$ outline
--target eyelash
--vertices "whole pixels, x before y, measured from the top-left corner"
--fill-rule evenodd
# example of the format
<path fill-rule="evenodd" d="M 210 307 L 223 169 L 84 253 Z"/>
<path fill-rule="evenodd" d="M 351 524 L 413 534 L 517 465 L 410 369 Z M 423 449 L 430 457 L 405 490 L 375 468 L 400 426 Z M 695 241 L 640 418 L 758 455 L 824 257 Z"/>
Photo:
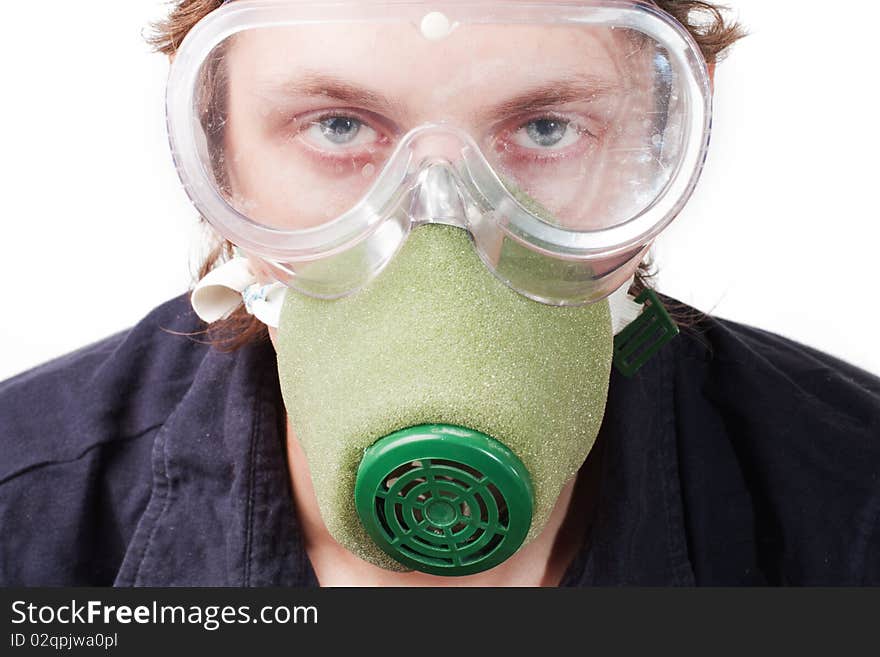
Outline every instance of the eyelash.
<path fill-rule="evenodd" d="M 359 110 L 345 108 L 311 112 L 303 116 L 299 115 L 291 118 L 287 124 L 294 126 L 289 139 L 294 139 L 299 137 L 313 125 L 335 118 L 350 118 L 373 130 L 379 137 L 379 144 L 383 146 L 389 144 L 392 139 L 388 134 L 396 132 L 377 125 L 381 123 L 376 117 L 367 116 Z M 342 148 L 335 152 L 320 149 L 303 141 L 313 155 L 329 162 L 350 161 L 354 159 L 360 159 L 367 160 L 373 157 L 373 153 L 364 153 L 354 149 L 350 150 Z"/>
<path fill-rule="evenodd" d="M 501 129 L 499 140 L 510 145 L 512 149 L 516 149 L 519 153 L 516 157 L 534 162 L 545 162 L 565 158 L 576 146 L 555 150 L 556 149 L 524 148 L 514 144 L 510 144 L 509 139 L 524 129 L 531 123 L 543 120 L 559 121 L 566 123 L 566 127 L 570 127 L 577 131 L 579 135 L 585 135 L 593 141 L 599 138 L 584 125 L 584 121 L 559 112 L 547 111 L 535 114 L 524 119 L 518 118 L 513 129 Z"/>
<path fill-rule="evenodd" d="M 524 129 L 532 122 L 542 120 L 554 120 L 563 121 L 591 140 L 597 140 L 598 136 L 583 125 L 583 121 L 578 121 L 567 115 L 555 112 L 542 112 L 524 119 L 518 118 L 513 129 L 501 129 L 498 137 L 489 137 L 489 143 L 493 144 L 498 142 L 510 144 L 506 151 L 517 150 L 516 158 L 533 162 L 544 162 L 561 159 L 570 154 L 573 147 L 557 150 L 536 148 L 531 149 L 512 144 L 508 141 L 509 137 Z M 360 110 L 346 108 L 312 112 L 304 116 L 293 117 L 290 121 L 295 127 L 294 133 L 291 138 L 300 137 L 304 131 L 314 124 L 336 118 L 352 118 L 376 132 L 379 137 L 379 146 L 385 146 L 391 143 L 397 131 L 381 127 L 378 118 L 367 116 Z M 373 158 L 374 153 L 344 149 L 334 152 L 320 149 L 310 144 L 305 143 L 311 154 L 327 162 L 336 163 L 343 161 L 362 160 L 367 161 Z"/>

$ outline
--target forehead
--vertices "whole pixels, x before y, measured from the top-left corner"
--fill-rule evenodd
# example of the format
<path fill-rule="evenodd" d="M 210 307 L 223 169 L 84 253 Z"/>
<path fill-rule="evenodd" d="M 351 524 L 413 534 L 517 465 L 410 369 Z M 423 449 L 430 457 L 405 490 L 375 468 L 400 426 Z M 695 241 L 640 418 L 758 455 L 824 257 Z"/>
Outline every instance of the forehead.
<path fill-rule="evenodd" d="M 223 47 L 231 82 L 243 88 L 268 90 L 296 84 L 298 78 L 323 75 L 367 87 L 379 88 L 388 95 L 426 98 L 434 102 L 445 102 L 478 89 L 485 95 L 515 82 L 521 85 L 537 85 L 551 80 L 590 79 L 599 87 L 615 88 L 638 69 L 636 55 L 643 45 L 625 31 L 583 26 L 501 25 L 461 25 L 445 38 L 437 40 L 425 39 L 417 26 L 409 23 L 350 24 L 310 25 L 253 29 L 237 34 Z"/>

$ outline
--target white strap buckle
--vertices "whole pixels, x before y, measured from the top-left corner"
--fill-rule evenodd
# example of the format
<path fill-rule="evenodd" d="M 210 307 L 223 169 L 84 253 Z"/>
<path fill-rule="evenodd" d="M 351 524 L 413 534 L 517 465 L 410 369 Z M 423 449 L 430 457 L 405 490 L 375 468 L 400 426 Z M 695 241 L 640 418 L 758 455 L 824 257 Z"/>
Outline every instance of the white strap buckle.
<path fill-rule="evenodd" d="M 191 304 L 197 315 L 208 324 L 229 317 L 243 302 L 247 312 L 268 326 L 277 329 L 286 286 L 277 282 L 261 286 L 252 271 L 246 258 L 237 256 L 208 273 L 195 287 L 191 296 Z"/>

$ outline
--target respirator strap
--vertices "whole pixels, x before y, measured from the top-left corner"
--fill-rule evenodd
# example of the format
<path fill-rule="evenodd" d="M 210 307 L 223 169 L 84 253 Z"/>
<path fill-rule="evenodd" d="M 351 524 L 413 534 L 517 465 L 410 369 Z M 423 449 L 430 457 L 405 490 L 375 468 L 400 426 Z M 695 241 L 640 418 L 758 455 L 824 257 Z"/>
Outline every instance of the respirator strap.
<path fill-rule="evenodd" d="M 614 292 L 608 298 L 612 323 L 612 333 L 616 336 L 622 331 L 631 323 L 636 320 L 641 313 L 643 308 L 628 292 L 633 283 L 634 278 L 630 278 Z"/>
<path fill-rule="evenodd" d="M 209 324 L 228 317 L 243 303 L 248 312 L 269 327 L 277 328 L 286 287 L 278 282 L 261 285 L 251 269 L 247 258 L 235 255 L 231 260 L 211 271 L 195 287 L 191 296 L 191 304 L 197 315 Z M 608 297 L 614 340 L 614 365 L 626 376 L 631 376 L 664 345 L 679 332 L 653 290 L 646 290 L 637 298 L 633 298 L 628 291 L 632 283 L 631 278 Z"/>

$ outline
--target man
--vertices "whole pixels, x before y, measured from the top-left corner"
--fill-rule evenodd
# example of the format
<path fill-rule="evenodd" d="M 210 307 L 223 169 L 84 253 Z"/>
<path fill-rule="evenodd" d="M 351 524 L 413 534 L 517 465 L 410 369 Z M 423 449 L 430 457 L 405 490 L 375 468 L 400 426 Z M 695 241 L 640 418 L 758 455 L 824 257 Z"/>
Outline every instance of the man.
<path fill-rule="evenodd" d="M 3 544 L 2 573 L 8 583 L 270 585 L 496 585 L 868 583 L 880 577 L 874 536 L 879 511 L 878 381 L 853 367 L 759 330 L 702 317 L 677 337 L 659 298 L 646 292 L 638 269 L 654 238 L 677 214 L 695 184 L 708 142 L 713 59 L 738 33 L 719 22 L 710 30 L 687 27 L 693 2 L 557 6 L 449 7 L 447 12 L 416 2 L 390 10 L 372 2 L 325 10 L 295 3 L 181 2 L 159 41 L 175 59 L 169 90 L 169 129 L 179 173 L 195 205 L 223 238 L 228 262 L 209 261 L 191 302 L 219 345 L 189 339 L 204 329 L 183 298 L 170 302 L 126 334 L 9 381 L 0 394 L 11 455 L 0 493 L 9 534 Z M 36 397 L 45 401 L 43 415 L 31 412 Z"/>

